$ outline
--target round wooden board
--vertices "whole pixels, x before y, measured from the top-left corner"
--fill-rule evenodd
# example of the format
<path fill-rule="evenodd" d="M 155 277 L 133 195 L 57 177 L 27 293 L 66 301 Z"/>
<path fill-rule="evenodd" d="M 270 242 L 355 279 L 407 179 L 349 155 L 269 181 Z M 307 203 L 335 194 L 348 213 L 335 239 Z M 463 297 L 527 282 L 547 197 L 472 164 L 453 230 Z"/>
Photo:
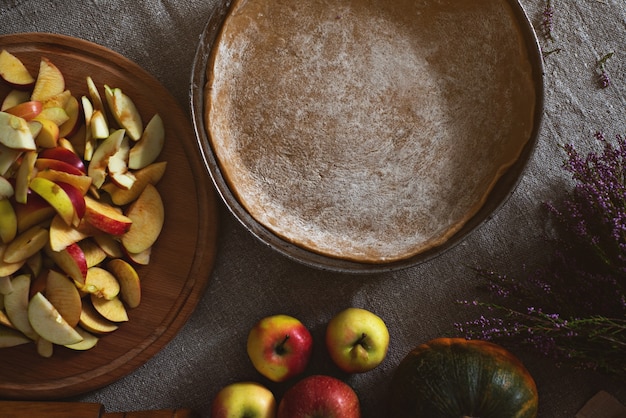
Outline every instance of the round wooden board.
<path fill-rule="evenodd" d="M 16 399 L 51 399 L 72 396 L 102 387 L 128 374 L 146 362 L 172 339 L 190 316 L 207 286 L 213 266 L 216 250 L 218 215 L 214 190 L 203 166 L 189 118 L 177 102 L 157 80 L 133 62 L 106 48 L 80 39 L 46 33 L 29 33 L 0 36 L 0 49 L 6 49 L 24 62 L 33 75 L 37 74 L 41 57 L 47 57 L 62 71 L 66 79 L 66 85 L 76 97 L 87 95 L 86 77 L 90 75 L 100 90 L 104 84 L 120 88 L 134 100 L 145 123 L 157 112 L 162 116 L 166 130 L 166 144 L 160 159 L 168 162 L 166 174 L 157 187 L 164 201 L 166 217 L 162 232 L 153 249 L 150 265 L 138 267 L 143 292 L 140 306 L 129 311 L 130 320 L 114 332 L 101 338 L 96 347 L 88 351 L 80 352 L 56 346 L 52 358 L 43 358 L 37 355 L 34 343 L 0 350 L 0 397 Z M 4 97 L 10 88 L 0 82 L 0 97 Z"/>

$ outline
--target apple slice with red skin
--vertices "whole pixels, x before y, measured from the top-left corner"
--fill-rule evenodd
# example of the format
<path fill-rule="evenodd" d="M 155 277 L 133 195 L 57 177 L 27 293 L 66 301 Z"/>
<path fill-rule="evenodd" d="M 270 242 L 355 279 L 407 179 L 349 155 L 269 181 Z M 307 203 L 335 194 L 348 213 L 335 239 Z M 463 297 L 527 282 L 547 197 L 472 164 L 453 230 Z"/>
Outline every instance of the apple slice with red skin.
<path fill-rule="evenodd" d="M 334 377 L 323 375 L 312 375 L 297 382 L 285 392 L 278 406 L 277 418 L 308 418 L 313 417 L 336 418 L 361 418 L 360 402 L 356 393 L 348 384 Z"/>
<path fill-rule="evenodd" d="M 43 57 L 40 62 L 39 70 L 33 89 L 31 96 L 31 100 L 45 101 L 47 99 L 61 93 L 65 90 L 65 80 L 61 71 L 47 58 Z"/>
<path fill-rule="evenodd" d="M 126 250 L 131 253 L 139 253 L 151 247 L 156 241 L 162 230 L 164 223 L 164 207 L 162 199 L 156 187 L 150 184 L 147 184 L 140 196 L 130 205 L 125 215 L 133 221 L 128 231 L 121 238 L 121 243 Z"/>
<path fill-rule="evenodd" d="M 84 175 L 84 173 L 78 168 L 66 162 L 57 159 L 49 158 L 43 158 L 39 157 L 35 163 L 35 167 L 40 170 L 52 169 L 65 172 L 76 175 Z"/>
<path fill-rule="evenodd" d="M 36 101 L 29 101 L 20 103 L 3 111 L 22 118 L 27 121 L 32 120 L 40 114 L 43 108 L 42 102 Z"/>
<path fill-rule="evenodd" d="M 98 201 L 90 196 L 85 196 L 84 198 L 86 205 L 85 220 L 98 229 L 109 234 L 116 236 L 122 236 L 130 229 L 133 222 L 131 218 L 118 211 L 118 209 L 106 203 Z"/>
<path fill-rule="evenodd" d="M 30 101 L 30 91 L 22 91 L 24 90 L 13 89 L 6 95 L 0 106 L 0 111 L 4 111 L 21 103 L 25 102 Z"/>
<path fill-rule="evenodd" d="M 29 190 L 26 204 L 23 204 L 13 201 L 13 206 L 15 210 L 17 221 L 17 226 L 18 232 L 22 232 L 37 224 L 38 224 L 52 218 L 56 213 L 55 209 L 46 201 L 38 195 Z"/>
<path fill-rule="evenodd" d="M 57 181 L 56 184 L 63 189 L 70 199 L 73 205 L 74 209 L 74 215 L 72 219 L 71 225 L 78 226 L 83 218 L 85 214 L 86 210 L 86 205 L 84 195 L 82 191 L 70 184 L 59 181 Z"/>
<path fill-rule="evenodd" d="M 0 77 L 13 88 L 21 90 L 29 90 L 35 85 L 35 79 L 20 59 L 6 50 L 2 50 L 0 53 Z"/>
<path fill-rule="evenodd" d="M 64 171 L 60 171 L 53 169 L 48 169 L 37 172 L 36 176 L 45 178 L 54 182 L 61 182 L 69 184 L 73 186 L 79 190 L 84 196 L 89 190 L 92 182 L 90 177 L 85 175 L 81 175 L 71 174 Z"/>
<path fill-rule="evenodd" d="M 63 219 L 57 214 L 52 220 L 49 230 L 49 244 L 52 250 L 56 251 L 60 251 L 66 248 L 73 243 L 77 243 L 99 232 L 86 221 L 80 222 L 78 226 L 67 225 Z"/>
<path fill-rule="evenodd" d="M 51 181 L 42 177 L 34 177 L 30 183 L 30 189 L 36 193 L 49 203 L 63 219 L 68 225 L 72 225 L 76 217 L 76 208 L 80 206 L 80 202 L 84 203 L 84 197 L 77 189 L 68 185 L 63 187 L 59 184 Z M 76 193 L 68 194 L 67 190 L 76 190 Z M 80 199 L 75 202 L 74 199 Z"/>
<path fill-rule="evenodd" d="M 64 250 L 58 251 L 53 251 L 48 244 L 44 248 L 45 254 L 55 262 L 57 266 L 78 284 L 80 285 L 84 284 L 88 269 L 85 256 L 80 246 L 76 243 L 67 246 Z"/>
<path fill-rule="evenodd" d="M 71 165 L 86 175 L 87 171 L 85 165 L 83 161 L 77 154 L 66 148 L 59 146 L 58 147 L 50 148 L 40 151 L 39 158 L 59 160 Z"/>
<path fill-rule="evenodd" d="M 102 262 L 107 258 L 107 254 L 94 240 L 90 239 L 85 239 L 78 242 L 85 256 L 88 269 L 89 268 L 98 265 Z"/>

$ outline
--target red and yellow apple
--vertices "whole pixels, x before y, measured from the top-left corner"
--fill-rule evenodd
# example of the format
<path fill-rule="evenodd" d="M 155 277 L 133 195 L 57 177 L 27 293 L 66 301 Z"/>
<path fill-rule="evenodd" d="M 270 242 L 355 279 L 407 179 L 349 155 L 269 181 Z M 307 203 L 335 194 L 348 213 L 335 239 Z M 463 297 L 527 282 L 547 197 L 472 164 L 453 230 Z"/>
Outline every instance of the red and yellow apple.
<path fill-rule="evenodd" d="M 334 377 L 323 375 L 312 375 L 297 382 L 285 392 L 278 406 L 277 418 L 360 418 L 361 414 L 359 398 L 352 388 L 344 382 Z"/>
<path fill-rule="evenodd" d="M 210 418 L 276 418 L 276 401 L 272 392 L 267 388 L 259 383 L 246 381 L 229 384 L 221 389 L 212 401 L 210 413 Z"/>
<path fill-rule="evenodd" d="M 306 369 L 312 352 L 313 340 L 311 333 L 301 321 L 289 315 L 279 314 L 266 317 L 257 322 L 249 333 L 247 341 L 247 353 L 255 369 L 264 376 L 275 382 L 281 382 L 301 374 Z"/>

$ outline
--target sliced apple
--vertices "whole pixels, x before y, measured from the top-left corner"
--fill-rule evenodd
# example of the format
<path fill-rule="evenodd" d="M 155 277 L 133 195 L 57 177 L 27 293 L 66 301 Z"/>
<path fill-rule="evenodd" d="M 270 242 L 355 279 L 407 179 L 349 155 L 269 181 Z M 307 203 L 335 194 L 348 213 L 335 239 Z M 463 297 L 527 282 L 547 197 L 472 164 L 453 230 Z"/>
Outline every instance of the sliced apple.
<path fill-rule="evenodd" d="M 81 172 L 85 174 L 88 173 L 86 169 L 85 164 L 82 160 L 76 153 L 69 149 L 61 146 L 57 146 L 57 147 L 45 149 L 40 151 L 39 156 L 40 158 L 51 159 L 62 161 L 73 166 Z"/>
<path fill-rule="evenodd" d="M 31 100 L 45 101 L 47 99 L 61 93 L 65 90 L 65 81 L 62 72 L 48 59 L 44 57 L 40 62 L 39 70 L 31 96 Z"/>
<path fill-rule="evenodd" d="M 90 98 L 93 105 L 93 109 L 102 112 L 104 117 L 105 117 L 105 121 L 108 127 L 108 122 L 106 119 L 106 113 L 104 104 L 102 98 L 98 89 L 96 85 L 91 76 L 87 76 L 86 79 L 88 94 Z"/>
<path fill-rule="evenodd" d="M 18 233 L 25 231 L 35 225 L 52 218 L 56 212 L 54 208 L 46 201 L 37 194 L 30 192 L 28 195 L 26 204 L 22 204 L 15 202 L 13 206 L 16 212 Z"/>
<path fill-rule="evenodd" d="M 165 131 L 163 121 L 159 114 L 155 114 L 146 126 L 141 137 L 135 145 L 131 148 L 129 155 L 129 160 L 128 167 L 134 170 L 143 168 L 154 162 L 158 157 L 163 149 L 165 138 Z"/>
<path fill-rule="evenodd" d="M 91 135 L 93 139 L 104 139 L 108 137 L 110 133 L 108 124 L 107 124 L 105 115 L 102 111 L 98 110 L 94 110 L 91 119 L 90 123 Z"/>
<path fill-rule="evenodd" d="M 41 112 L 43 107 L 42 103 L 38 101 L 29 101 L 21 103 L 14 106 L 4 110 L 7 113 L 20 117 L 28 122 L 38 116 Z"/>
<path fill-rule="evenodd" d="M 69 184 L 71 185 L 80 191 L 82 195 L 86 195 L 90 188 L 92 180 L 89 176 L 72 174 L 66 172 L 53 169 L 49 169 L 37 172 L 36 176 L 45 178 L 52 181 L 56 183 L 60 182 Z"/>
<path fill-rule="evenodd" d="M 25 90 L 29 89 L 35 84 L 35 79 L 28 70 L 20 59 L 8 51 L 3 49 L 0 53 L 0 77 L 11 86 L 18 89 Z"/>
<path fill-rule="evenodd" d="M 36 346 L 36 350 L 38 354 L 42 357 L 47 358 L 51 358 L 54 352 L 54 344 L 51 342 L 41 337 L 40 337 L 35 342 Z"/>
<path fill-rule="evenodd" d="M 84 197 L 82 191 L 72 185 L 63 182 L 57 181 L 56 184 L 62 188 L 69 197 L 74 207 L 74 215 L 70 225 L 78 226 L 83 218 L 86 210 L 86 205 Z"/>
<path fill-rule="evenodd" d="M 16 149 L 9 148 L 4 145 L 0 143 L 0 176 L 5 176 L 14 165 L 18 158 L 22 155 L 23 151 Z"/>
<path fill-rule="evenodd" d="M 40 275 L 43 268 L 43 262 L 44 262 L 41 250 L 31 256 L 26 260 L 25 265 L 30 271 L 32 277 L 37 277 Z M 32 283 L 31 286 L 32 289 Z"/>
<path fill-rule="evenodd" d="M 94 241 L 90 239 L 86 239 L 79 242 L 78 244 L 81 248 L 85 256 L 86 262 L 88 268 L 99 265 L 102 262 L 107 258 L 106 252 Z"/>
<path fill-rule="evenodd" d="M 37 334 L 31 325 L 28 316 L 29 291 L 31 280 L 29 275 L 18 275 L 12 279 L 13 292 L 4 296 L 5 311 L 9 319 L 15 328 L 32 340 L 37 340 Z"/>
<path fill-rule="evenodd" d="M 10 276 L 0 276 L 0 295 L 4 295 L 12 292 L 13 290 L 12 282 Z"/>
<path fill-rule="evenodd" d="M 30 92 L 23 90 L 13 89 L 6 95 L 0 107 L 0 111 L 4 111 L 21 103 L 25 102 L 30 101 Z"/>
<path fill-rule="evenodd" d="M 15 328 L 9 319 L 4 310 L 4 295 L 0 295 L 0 305 L 3 309 L 0 309 L 0 325 L 3 326 L 13 329 L 15 329 Z"/>
<path fill-rule="evenodd" d="M 105 318 L 97 312 L 90 302 L 83 303 L 83 307 L 80 318 L 79 325 L 86 330 L 92 333 L 99 334 L 108 334 L 118 329 L 118 325 Z"/>
<path fill-rule="evenodd" d="M 57 214 L 52 220 L 49 231 L 49 245 L 53 251 L 60 251 L 72 244 L 77 243 L 93 235 L 97 232 L 91 225 L 86 222 L 81 222 L 78 226 L 67 225 L 63 219 Z"/>
<path fill-rule="evenodd" d="M 85 256 L 80 246 L 76 243 L 67 246 L 64 250 L 58 251 L 53 251 L 48 244 L 44 248 L 46 255 L 52 259 L 61 270 L 62 270 L 79 285 L 84 285 L 87 272 L 87 264 Z"/>
<path fill-rule="evenodd" d="M 110 157 L 107 166 L 110 179 L 119 187 L 126 190 L 132 187 L 137 178 L 128 169 L 128 161 L 130 149 L 129 141 L 128 137 L 124 137 L 117 152 Z"/>
<path fill-rule="evenodd" d="M 41 128 L 35 137 L 35 141 L 38 146 L 44 148 L 53 148 L 57 146 L 59 137 L 59 130 L 58 126 L 53 120 L 41 118 L 36 121 L 40 123 Z"/>
<path fill-rule="evenodd" d="M 82 307 L 81 298 L 77 288 L 72 280 L 65 275 L 53 270 L 49 270 L 47 277 L 46 287 L 44 295 L 52 304 L 70 326 L 74 327 L 78 324 Z"/>
<path fill-rule="evenodd" d="M 80 327 L 77 327 L 76 330 L 83 339 L 81 342 L 74 344 L 66 345 L 65 347 L 70 349 L 79 351 L 83 351 L 91 349 L 97 345 L 99 338 L 85 330 Z"/>
<path fill-rule="evenodd" d="M 16 263 L 24 261 L 31 256 L 42 249 L 48 243 L 48 230 L 38 225 L 36 225 L 28 230 L 16 236 L 16 237 L 7 247 L 3 255 L 3 261 L 6 263 Z"/>
<path fill-rule="evenodd" d="M 143 124 L 142 119 L 133 101 L 119 88 L 112 88 L 106 85 L 104 87 L 106 100 L 109 106 L 110 111 L 119 125 L 126 130 L 128 135 L 132 140 L 137 141 L 141 138 L 143 131 Z"/>
<path fill-rule="evenodd" d="M 107 183 L 102 187 L 111 197 L 113 203 L 120 206 L 124 206 L 136 200 L 143 191 L 146 185 L 149 184 L 156 185 L 164 175 L 166 169 L 167 163 L 164 161 L 151 164 L 143 168 L 133 172 L 136 180 L 131 187 L 127 190 L 118 187 L 113 183 Z"/>
<path fill-rule="evenodd" d="M 164 222 L 164 209 L 163 202 L 160 195 L 155 186 L 147 184 L 140 196 L 131 204 L 126 214 L 131 219 L 132 223 L 130 229 L 121 238 L 121 243 L 126 250 L 131 253 L 140 253 L 153 245 L 156 241 L 162 229 Z"/>
<path fill-rule="evenodd" d="M 130 260 L 134 263 L 140 265 L 148 265 L 150 261 L 152 247 L 150 247 L 145 250 L 139 253 L 131 253 L 127 252 L 127 255 Z"/>
<path fill-rule="evenodd" d="M 71 91 L 67 89 L 59 93 L 48 98 L 44 101 L 42 103 L 44 109 L 53 108 L 59 108 L 64 109 L 69 101 L 72 96 L 73 98 Z"/>
<path fill-rule="evenodd" d="M 59 136 L 62 138 L 66 138 L 74 135 L 77 131 L 80 124 L 81 118 L 80 105 L 77 98 L 72 95 L 68 100 L 67 104 L 65 105 L 64 109 L 68 117 L 68 120 L 59 126 Z"/>
<path fill-rule="evenodd" d="M 69 120 L 69 116 L 63 107 L 44 107 L 39 115 L 34 119 L 36 120 L 45 119 L 53 121 L 57 126 L 60 126 Z"/>
<path fill-rule="evenodd" d="M 0 112 L 0 143 L 9 148 L 21 150 L 36 150 L 36 145 L 32 134 L 27 123 L 24 119 L 5 112 Z"/>
<path fill-rule="evenodd" d="M 15 201 L 22 204 L 26 203 L 31 180 L 33 177 L 35 169 L 35 164 L 38 155 L 36 151 L 26 151 L 23 155 L 22 160 L 15 177 Z"/>
<path fill-rule="evenodd" d="M 32 340 L 27 337 L 19 331 L 12 328 L 6 326 L 0 325 L 0 348 L 6 348 L 13 347 L 32 342 Z"/>
<path fill-rule="evenodd" d="M 26 260 L 22 260 L 17 262 L 12 263 L 6 262 L 3 260 L 6 250 L 8 246 L 7 244 L 0 244 L 0 277 L 9 276 L 15 273 L 25 264 Z"/>
<path fill-rule="evenodd" d="M 71 225 L 75 216 L 75 205 L 68 193 L 58 184 L 43 177 L 34 177 L 30 183 L 30 189 L 41 197 L 50 204 L 69 226 Z"/>
<path fill-rule="evenodd" d="M 81 99 L 85 124 L 84 147 L 83 157 L 86 161 L 90 161 L 92 157 L 96 147 L 97 139 L 93 138 L 91 128 L 91 121 L 94 110 L 92 103 L 87 96 L 82 96 Z"/>
<path fill-rule="evenodd" d="M 112 236 L 108 234 L 98 234 L 93 237 L 95 241 L 101 249 L 105 252 L 108 257 L 115 258 L 120 258 L 124 256 L 124 253 L 118 240 Z"/>
<path fill-rule="evenodd" d="M 82 285 L 81 289 L 98 298 L 102 298 L 110 300 L 118 296 L 120 292 L 120 283 L 114 275 L 109 271 L 97 266 L 95 266 L 88 269 L 86 279 L 84 285 Z"/>
<path fill-rule="evenodd" d="M 115 236 L 120 236 L 126 233 L 130 228 L 133 221 L 116 208 L 106 203 L 101 202 L 94 199 L 89 196 L 85 196 L 84 198 L 86 205 L 85 219 L 92 225 L 102 231 Z"/>
<path fill-rule="evenodd" d="M 93 294 L 91 296 L 91 301 L 95 310 L 107 320 L 118 323 L 121 322 L 125 322 L 129 320 L 127 312 L 121 300 L 117 296 L 112 299 L 101 298 Z"/>
<path fill-rule="evenodd" d="M 0 200 L 0 218 L 2 221 L 0 224 L 0 241 L 4 243 L 9 243 L 16 237 L 17 233 L 17 218 L 13 207 L 10 201 L 6 198 Z"/>
<path fill-rule="evenodd" d="M 38 335 L 54 344 L 63 345 L 75 344 L 83 340 L 82 338 L 74 328 L 68 324 L 58 311 L 42 293 L 38 292 L 31 299 L 28 305 L 28 319 L 32 327 Z"/>
<path fill-rule="evenodd" d="M 113 259 L 107 263 L 107 268 L 115 277 L 119 283 L 120 287 L 120 297 L 126 304 L 130 308 L 135 308 L 140 305 L 141 297 L 141 288 L 139 276 L 134 267 L 127 262 L 121 259 Z"/>
<path fill-rule="evenodd" d="M 88 168 L 88 175 L 93 179 L 93 184 L 96 188 L 100 188 L 106 179 L 106 171 L 108 164 L 109 158 L 118 151 L 125 136 L 125 131 L 122 129 L 115 131 L 104 140 L 95 150 Z"/>
<path fill-rule="evenodd" d="M 45 158 L 39 157 L 35 163 L 35 167 L 40 171 L 50 169 L 61 171 L 76 175 L 85 175 L 80 169 L 69 163 L 58 159 L 50 158 Z"/>

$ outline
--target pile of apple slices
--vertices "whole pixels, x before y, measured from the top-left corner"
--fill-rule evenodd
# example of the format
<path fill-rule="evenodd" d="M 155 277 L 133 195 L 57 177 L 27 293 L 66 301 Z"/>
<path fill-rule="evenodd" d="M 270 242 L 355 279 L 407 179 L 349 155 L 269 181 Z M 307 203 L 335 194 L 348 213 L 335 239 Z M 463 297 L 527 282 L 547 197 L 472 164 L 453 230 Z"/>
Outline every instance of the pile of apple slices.
<path fill-rule="evenodd" d="M 0 53 L 0 78 L 12 88 L 3 99 L 0 110 L 0 348 L 34 342 L 40 355 L 50 358 L 55 344 L 82 351 L 94 347 L 100 336 L 111 332 L 128 319 L 127 309 L 138 307 L 141 299 L 141 284 L 135 266 L 149 264 L 151 250 L 164 226 L 164 202 L 155 186 L 165 173 L 166 161 L 156 161 L 163 149 L 165 134 L 162 118 L 156 113 L 145 126 L 133 101 L 118 88 L 103 85 L 104 101 L 92 77 L 86 76 L 86 95 L 77 98 L 66 88 L 63 73 L 45 57 L 41 59 L 38 74 L 34 78 L 21 60 L 3 49 Z"/>

